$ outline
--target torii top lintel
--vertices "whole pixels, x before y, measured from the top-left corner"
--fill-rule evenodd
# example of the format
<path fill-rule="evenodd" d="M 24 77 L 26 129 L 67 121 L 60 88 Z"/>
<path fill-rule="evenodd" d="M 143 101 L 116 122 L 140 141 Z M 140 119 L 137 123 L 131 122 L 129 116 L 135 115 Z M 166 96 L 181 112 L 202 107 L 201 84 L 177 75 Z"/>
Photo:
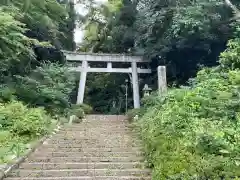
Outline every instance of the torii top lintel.
<path fill-rule="evenodd" d="M 80 61 L 87 61 L 104 62 L 134 62 L 143 63 L 150 62 L 150 60 L 145 59 L 141 56 L 133 56 L 125 54 L 114 54 L 96 53 L 90 53 L 76 52 L 66 51 L 62 51 L 66 57 L 67 61 L 79 62 Z"/>

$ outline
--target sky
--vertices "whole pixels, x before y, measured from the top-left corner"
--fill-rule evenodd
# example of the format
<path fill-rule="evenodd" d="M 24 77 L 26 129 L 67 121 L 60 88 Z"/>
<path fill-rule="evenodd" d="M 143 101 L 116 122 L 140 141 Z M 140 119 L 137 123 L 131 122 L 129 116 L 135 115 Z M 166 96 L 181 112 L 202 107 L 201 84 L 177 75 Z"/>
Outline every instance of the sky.
<path fill-rule="evenodd" d="M 82 41 L 84 34 L 84 33 L 80 28 L 76 28 L 75 33 L 75 42 L 78 43 Z M 87 13 L 87 10 L 85 9 L 84 8 L 81 4 L 76 4 L 76 5 L 75 7 L 77 12 L 84 15 L 85 14 Z M 105 2 L 108 0 L 94 0 L 97 2 Z"/>

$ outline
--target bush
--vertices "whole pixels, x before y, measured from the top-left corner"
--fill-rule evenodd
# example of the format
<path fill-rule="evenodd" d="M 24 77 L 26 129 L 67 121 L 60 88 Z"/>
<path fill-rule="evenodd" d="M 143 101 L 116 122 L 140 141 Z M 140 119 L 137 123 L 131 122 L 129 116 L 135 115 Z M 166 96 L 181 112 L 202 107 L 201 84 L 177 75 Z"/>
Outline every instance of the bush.
<path fill-rule="evenodd" d="M 48 128 L 47 128 L 50 124 L 50 119 L 46 114 L 46 113 L 43 109 L 37 108 L 31 108 L 30 110 L 29 108 L 24 117 L 20 118 L 15 121 L 13 126 L 11 129 L 11 131 L 15 134 L 19 136 L 23 136 L 25 135 L 33 137 L 37 137 L 43 135 L 47 133 Z"/>
<path fill-rule="evenodd" d="M 70 122 L 73 123 L 81 123 L 83 118 L 80 118 L 75 115 L 73 116 L 71 116 Z"/>
<path fill-rule="evenodd" d="M 142 117 L 138 122 L 138 126 L 141 128 L 141 132 L 149 164 L 153 169 L 153 179 L 170 179 L 174 180 L 181 179 L 194 179 L 198 180 L 207 179 L 227 179 L 240 176 L 240 105 L 240 72 L 237 68 L 240 64 L 229 62 L 228 59 L 231 54 L 231 49 L 222 55 L 224 66 L 220 66 L 215 68 L 205 68 L 198 72 L 197 77 L 193 80 L 192 87 L 177 89 L 173 89 L 164 97 L 159 97 L 155 96 L 156 102 L 152 96 L 148 102 L 147 109 Z"/>
<path fill-rule="evenodd" d="M 26 144 L 29 143 L 29 138 L 26 138 L 15 136 L 11 133 L 8 131 L 0 131 L 0 164 L 10 162 L 8 161 L 12 161 L 13 158 L 19 157 L 27 150 L 29 146 Z"/>
<path fill-rule="evenodd" d="M 158 97 L 158 92 L 153 92 L 151 95 L 147 96 L 146 96 L 141 100 L 143 104 L 143 109 L 145 109 L 145 110 L 149 107 L 155 106 L 155 105 L 163 103 L 164 99 L 163 97 L 159 96 Z"/>
<path fill-rule="evenodd" d="M 7 129 L 11 128 L 18 119 L 22 119 L 27 111 L 26 105 L 25 107 L 21 102 L 14 101 L 7 104 L 0 104 L 0 125 L 3 129 Z"/>
<path fill-rule="evenodd" d="M 90 105 L 84 104 L 79 104 L 75 105 L 72 105 L 72 108 L 77 109 L 82 109 L 83 110 L 85 114 L 89 114 L 92 113 L 93 109 Z"/>
<path fill-rule="evenodd" d="M 141 116 L 142 109 L 132 109 L 128 111 L 126 115 L 129 122 L 130 121 L 131 122 L 132 120 L 133 122 L 133 120 L 136 115 Z"/>
<path fill-rule="evenodd" d="M 73 115 L 77 116 L 79 119 L 83 119 L 85 115 L 85 113 L 81 106 L 77 105 L 75 105 L 71 107 L 73 108 L 71 109 L 70 110 L 70 115 L 69 113 L 70 116 Z"/>
<path fill-rule="evenodd" d="M 205 69 L 207 70 L 200 71 L 198 76 L 197 81 L 204 77 L 205 81 L 199 81 L 196 87 L 192 89 L 176 89 L 168 93 L 167 97 L 164 103 L 158 104 L 148 109 L 144 116 L 140 119 L 139 124 L 142 130 L 142 137 L 145 143 L 145 148 L 150 165 L 154 167 L 154 179 L 217 179 L 221 177 L 229 178 L 233 176 L 240 176 L 239 160 L 240 150 L 240 144 L 238 143 L 240 139 L 240 110 L 239 95 L 236 93 L 240 83 L 236 87 L 237 77 L 240 77 L 240 72 L 230 71 L 227 73 L 218 73 L 213 70 Z"/>
<path fill-rule="evenodd" d="M 64 110 L 67 108 L 70 108 L 71 103 L 70 102 L 70 95 L 75 86 L 75 78 L 73 73 L 69 71 L 68 67 L 52 63 L 47 64 L 43 64 L 32 71 L 30 75 L 24 77 L 20 76 L 15 76 L 17 81 L 15 96 L 22 101 L 31 105 L 39 107 L 45 107 L 46 110 L 53 115 L 58 114 L 64 114 Z"/>
<path fill-rule="evenodd" d="M 4 129 L 11 131 L 14 134 L 18 136 L 28 136 L 32 138 L 37 137 L 46 133 L 49 126 L 51 122 L 51 119 L 42 108 L 29 108 L 21 103 L 22 102 L 12 101 L 12 102 L 5 104 L 1 104 L 0 107 L 0 126 Z"/>
<path fill-rule="evenodd" d="M 74 110 L 74 115 L 76 115 L 79 119 L 83 119 L 85 114 L 83 109 L 79 108 Z"/>
<path fill-rule="evenodd" d="M 45 135 L 50 130 L 51 126 L 51 119 L 42 108 L 29 108 L 21 102 L 13 101 L 10 102 L 5 104 L 0 104 L 0 164 L 10 161 L 14 158 L 19 157 L 23 153 L 24 153 L 29 146 L 29 142 L 30 143 L 40 136 Z"/>

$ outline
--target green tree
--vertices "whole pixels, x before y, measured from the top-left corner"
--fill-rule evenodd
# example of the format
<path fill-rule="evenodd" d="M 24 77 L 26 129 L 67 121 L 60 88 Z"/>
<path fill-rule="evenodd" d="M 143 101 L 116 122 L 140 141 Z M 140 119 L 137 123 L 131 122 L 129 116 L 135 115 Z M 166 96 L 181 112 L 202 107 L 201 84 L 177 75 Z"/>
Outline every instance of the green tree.
<path fill-rule="evenodd" d="M 1 35 L 0 44 L 0 58 L 1 64 L 0 69 L 1 83 L 3 83 L 5 79 L 5 77 L 11 76 L 13 72 L 12 69 L 16 69 L 19 70 L 23 68 L 22 64 L 26 64 L 30 59 L 34 59 L 35 57 L 34 53 L 32 50 L 31 46 L 35 43 L 37 43 L 37 41 L 33 39 L 31 39 L 24 35 L 25 31 L 26 31 L 25 26 L 25 25 L 14 18 L 14 16 L 5 12 L 0 8 L 0 37 Z"/>
<path fill-rule="evenodd" d="M 226 42 L 232 35 L 232 29 L 227 22 L 232 16 L 231 12 L 225 5 L 224 1 L 218 0 L 211 1 L 207 0 L 190 2 L 191 1 L 142 1 L 140 0 L 138 6 L 139 11 L 137 20 L 135 25 L 137 30 L 136 39 L 136 48 L 137 52 L 146 55 L 153 60 L 153 65 L 155 69 L 157 65 L 167 65 L 168 69 L 169 81 L 176 81 L 179 83 L 183 83 L 187 81 L 189 77 L 195 76 L 196 72 L 200 65 L 209 66 L 216 65 L 219 53 L 224 50 Z"/>
<path fill-rule="evenodd" d="M 5 101 L 9 100 L 13 98 L 17 98 L 33 106 L 43 106 L 47 107 L 49 111 L 57 112 L 59 108 L 61 113 L 70 105 L 69 96 L 70 92 L 65 92 L 73 89 L 71 76 L 68 72 L 66 68 L 54 65 L 55 64 L 43 65 L 50 58 L 51 62 L 64 63 L 63 58 L 59 50 L 63 48 L 70 50 L 74 50 L 75 48 L 73 32 L 75 27 L 75 20 L 76 16 L 73 5 L 62 1 L 60 3 L 55 0 L 46 0 L 42 1 L 32 0 L 11 0 L 0 2 L 1 7 L 0 12 L 1 13 L 0 32 L 1 37 L 0 44 L 0 53 L 1 65 L 0 69 L 1 81 L 0 97 Z M 53 74 L 56 76 L 54 80 Z M 40 75 L 42 79 L 38 79 Z M 69 81 L 65 79 L 69 78 Z"/>

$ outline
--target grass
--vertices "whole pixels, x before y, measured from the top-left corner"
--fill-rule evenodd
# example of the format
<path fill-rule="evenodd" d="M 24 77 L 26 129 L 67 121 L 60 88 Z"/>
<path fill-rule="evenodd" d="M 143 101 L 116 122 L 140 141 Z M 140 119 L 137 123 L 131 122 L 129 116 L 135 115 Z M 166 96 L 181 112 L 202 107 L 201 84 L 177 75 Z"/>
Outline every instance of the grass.
<path fill-rule="evenodd" d="M 8 163 L 12 161 L 16 158 L 18 158 L 24 155 L 29 148 L 30 148 L 42 138 L 41 136 L 36 138 L 32 138 L 28 136 L 15 136 L 9 131 L 0 129 L 0 165 L 3 165 Z M 55 129 L 58 122 L 59 121 L 53 120 L 48 130 L 49 133 L 53 131 Z"/>

